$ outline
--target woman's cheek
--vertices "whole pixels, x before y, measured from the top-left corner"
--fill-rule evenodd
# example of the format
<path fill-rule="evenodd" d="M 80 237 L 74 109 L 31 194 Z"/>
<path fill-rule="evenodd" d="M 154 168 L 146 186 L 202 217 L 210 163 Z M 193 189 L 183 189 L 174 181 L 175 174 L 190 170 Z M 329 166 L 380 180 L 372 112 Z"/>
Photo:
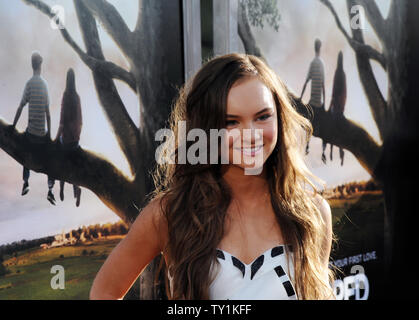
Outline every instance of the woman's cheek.
<path fill-rule="evenodd" d="M 270 125 L 272 126 L 267 126 L 264 128 L 263 129 L 263 136 L 264 144 L 276 143 L 276 141 L 273 141 L 276 139 L 277 135 L 277 130 L 274 125 Z"/>

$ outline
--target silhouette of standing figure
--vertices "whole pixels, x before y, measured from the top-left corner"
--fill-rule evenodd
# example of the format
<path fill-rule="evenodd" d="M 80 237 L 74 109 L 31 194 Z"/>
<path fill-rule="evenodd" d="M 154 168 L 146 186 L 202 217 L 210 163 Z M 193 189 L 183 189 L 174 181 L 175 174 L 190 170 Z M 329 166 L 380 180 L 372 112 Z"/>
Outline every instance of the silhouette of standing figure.
<path fill-rule="evenodd" d="M 337 66 L 334 77 L 333 88 L 333 92 L 329 110 L 330 110 L 332 114 L 336 117 L 345 117 L 343 116 L 346 100 L 347 94 L 346 81 L 346 77 L 345 73 L 343 69 L 343 55 L 341 50 L 338 55 Z M 341 166 L 343 166 L 344 156 L 344 152 L 343 148 L 339 147 L 339 151 L 341 162 Z M 330 144 L 330 160 L 333 161 L 333 144 Z"/>
<path fill-rule="evenodd" d="M 70 68 L 67 73 L 66 89 L 63 95 L 62 102 L 59 128 L 57 133 L 56 140 L 59 140 L 66 152 L 72 151 L 79 148 L 79 142 L 82 125 L 82 115 L 81 111 L 80 98 L 76 91 L 74 70 Z M 81 189 L 78 185 L 73 185 L 74 196 L 76 199 L 77 208 L 80 204 Z M 64 199 L 64 181 L 60 181 L 60 198 L 62 202 Z"/>

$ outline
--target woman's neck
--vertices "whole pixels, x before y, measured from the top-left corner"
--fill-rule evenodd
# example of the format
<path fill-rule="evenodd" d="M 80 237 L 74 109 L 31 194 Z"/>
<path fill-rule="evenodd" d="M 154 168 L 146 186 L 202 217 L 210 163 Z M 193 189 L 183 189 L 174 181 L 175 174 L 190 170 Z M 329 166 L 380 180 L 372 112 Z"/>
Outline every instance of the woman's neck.
<path fill-rule="evenodd" d="M 233 198 L 241 204 L 245 204 L 256 203 L 256 201 L 269 194 L 269 188 L 266 173 L 266 167 L 264 167 L 262 173 L 258 175 L 245 175 L 244 169 L 234 165 L 227 165 L 223 167 L 222 172 L 222 176 L 231 189 Z"/>

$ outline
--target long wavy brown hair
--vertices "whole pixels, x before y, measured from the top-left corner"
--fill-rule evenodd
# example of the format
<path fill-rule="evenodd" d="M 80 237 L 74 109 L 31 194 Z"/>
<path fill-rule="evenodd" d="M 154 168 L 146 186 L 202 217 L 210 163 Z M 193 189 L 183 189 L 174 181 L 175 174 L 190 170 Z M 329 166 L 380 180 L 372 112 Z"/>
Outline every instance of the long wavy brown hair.
<path fill-rule="evenodd" d="M 278 136 L 276 149 L 265 162 L 271 203 L 286 243 L 291 245 L 293 259 L 295 275 L 292 279 L 298 299 L 327 299 L 333 294 L 330 283 L 333 279 L 333 273 L 322 263 L 324 234 L 325 226 L 313 196 L 319 192 L 310 177 L 325 185 L 323 181 L 312 174 L 307 167 L 304 161 L 301 148 L 312 135 L 312 127 L 310 121 L 298 113 L 290 102 L 289 93 L 279 77 L 269 68 L 265 62 L 255 56 L 243 54 L 230 54 L 217 57 L 205 63 L 195 76 L 180 89 L 180 93 L 171 114 L 169 124 L 174 136 L 162 146 L 161 159 L 178 159 L 180 145 L 177 138 L 179 121 L 185 121 L 187 133 L 191 128 L 201 128 L 209 135 L 209 129 L 222 129 L 226 127 L 227 96 L 231 87 L 240 79 L 251 76 L 257 76 L 271 91 L 276 105 L 278 118 Z M 227 209 L 232 199 L 231 190 L 221 174 L 221 164 L 210 164 L 209 159 L 207 163 L 183 164 L 159 161 L 153 175 L 156 188 L 150 195 L 150 200 L 159 199 L 161 211 L 168 229 L 168 238 L 163 251 L 168 265 L 161 259 L 163 265 L 167 267 L 172 279 L 170 283 L 165 271 L 166 293 L 169 299 L 209 299 L 209 287 L 215 275 L 211 271 L 212 264 L 219 265 L 216 256 L 216 248 L 223 238 Z M 185 142 L 187 147 L 194 142 Z"/>

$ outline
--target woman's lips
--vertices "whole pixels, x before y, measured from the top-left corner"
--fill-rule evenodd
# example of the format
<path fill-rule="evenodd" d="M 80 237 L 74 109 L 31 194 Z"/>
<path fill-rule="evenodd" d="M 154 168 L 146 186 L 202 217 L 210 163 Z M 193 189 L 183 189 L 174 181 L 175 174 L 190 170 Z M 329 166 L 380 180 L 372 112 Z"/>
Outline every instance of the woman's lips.
<path fill-rule="evenodd" d="M 260 146 L 249 148 L 234 148 L 234 149 L 239 151 L 243 153 L 244 155 L 249 156 L 255 156 L 255 155 L 260 153 L 263 149 L 263 145 L 258 145 Z"/>

